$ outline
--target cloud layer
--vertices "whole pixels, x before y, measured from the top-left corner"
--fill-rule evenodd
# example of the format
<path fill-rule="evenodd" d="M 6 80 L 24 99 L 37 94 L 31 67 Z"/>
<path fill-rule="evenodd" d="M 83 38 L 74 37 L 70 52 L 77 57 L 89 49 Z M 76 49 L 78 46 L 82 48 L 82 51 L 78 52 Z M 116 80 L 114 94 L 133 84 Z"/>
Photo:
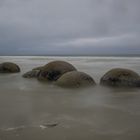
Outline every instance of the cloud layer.
<path fill-rule="evenodd" d="M 61 55 L 70 54 L 119 54 L 140 54 L 140 38 L 139 40 L 140 32 L 140 7 L 139 9 L 140 1 L 138 0 L 58 0 L 0 0 L 0 5 L 0 55 L 37 55 L 46 54 L 50 55 L 63 54 Z"/>

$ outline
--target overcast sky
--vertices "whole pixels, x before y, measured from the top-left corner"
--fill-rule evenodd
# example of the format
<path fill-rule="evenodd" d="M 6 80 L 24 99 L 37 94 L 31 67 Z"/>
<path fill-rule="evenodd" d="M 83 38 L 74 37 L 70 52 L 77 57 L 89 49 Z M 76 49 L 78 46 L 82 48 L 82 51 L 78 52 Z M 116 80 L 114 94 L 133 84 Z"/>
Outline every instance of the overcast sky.
<path fill-rule="evenodd" d="M 86 54 L 84 55 L 93 54 L 95 55 L 100 54 L 140 54 L 140 0 L 0 0 L 0 55 L 36 55 L 47 54 L 51 55 L 80 54 Z"/>

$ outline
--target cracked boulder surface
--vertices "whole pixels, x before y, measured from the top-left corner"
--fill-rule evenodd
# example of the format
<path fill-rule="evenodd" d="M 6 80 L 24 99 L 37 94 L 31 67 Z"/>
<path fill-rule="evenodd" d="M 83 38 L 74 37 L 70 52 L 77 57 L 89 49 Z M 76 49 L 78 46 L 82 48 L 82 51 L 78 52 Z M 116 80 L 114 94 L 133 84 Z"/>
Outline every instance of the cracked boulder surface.
<path fill-rule="evenodd" d="M 22 77 L 27 78 L 37 78 L 39 76 L 40 72 L 43 68 L 43 66 L 39 66 L 41 67 L 36 67 L 32 69 L 32 70 L 27 72 L 22 75 Z"/>
<path fill-rule="evenodd" d="M 63 61 L 53 61 L 47 64 L 42 68 L 38 77 L 38 80 L 43 81 L 55 81 L 65 73 L 68 72 L 72 71 L 76 71 L 76 68 L 71 64 L 67 62 Z"/>

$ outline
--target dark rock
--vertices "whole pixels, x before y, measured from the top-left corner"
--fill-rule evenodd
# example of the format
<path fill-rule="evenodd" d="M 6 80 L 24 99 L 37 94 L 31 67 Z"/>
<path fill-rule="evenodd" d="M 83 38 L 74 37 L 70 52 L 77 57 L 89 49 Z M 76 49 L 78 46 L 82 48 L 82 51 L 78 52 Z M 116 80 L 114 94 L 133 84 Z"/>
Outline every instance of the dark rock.
<path fill-rule="evenodd" d="M 109 71 L 101 78 L 100 83 L 102 85 L 110 86 L 114 86 L 119 87 L 117 86 L 126 87 L 124 86 L 130 87 L 128 86 L 133 87 L 140 87 L 140 77 L 138 73 L 137 75 L 137 73 L 133 71 L 128 69 L 116 68 L 114 69 L 113 69 Z"/>
<path fill-rule="evenodd" d="M 71 71 L 73 72 L 68 72 L 64 74 L 56 81 L 56 85 L 63 87 L 70 88 L 75 88 L 84 87 L 91 86 L 95 85 L 95 82 L 92 77 L 91 77 L 87 74 L 82 72 L 76 71 Z"/>
<path fill-rule="evenodd" d="M 39 76 L 40 72 L 43 68 L 43 66 L 41 66 L 39 67 L 34 68 L 30 71 L 29 71 L 22 75 L 24 78 L 37 78 Z"/>
<path fill-rule="evenodd" d="M 40 70 L 34 70 L 30 71 L 24 74 L 23 75 L 24 78 L 37 78 L 39 76 Z"/>
<path fill-rule="evenodd" d="M 0 65 L 0 73 L 15 73 L 20 72 L 20 68 L 17 64 L 9 62 L 5 62 L 1 64 Z"/>
<path fill-rule="evenodd" d="M 40 72 L 38 79 L 38 80 L 49 81 L 55 81 L 61 76 L 65 73 L 71 71 L 75 71 L 76 69 L 74 66 L 67 62 L 63 61 L 55 61 L 51 62 L 44 66 Z"/>

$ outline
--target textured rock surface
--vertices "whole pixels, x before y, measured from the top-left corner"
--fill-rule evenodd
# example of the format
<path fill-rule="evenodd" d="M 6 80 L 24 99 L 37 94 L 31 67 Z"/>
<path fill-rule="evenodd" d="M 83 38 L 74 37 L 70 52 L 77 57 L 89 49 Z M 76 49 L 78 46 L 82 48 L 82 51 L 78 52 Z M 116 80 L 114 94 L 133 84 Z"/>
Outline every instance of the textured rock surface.
<path fill-rule="evenodd" d="M 100 83 L 101 85 L 112 86 L 123 86 L 121 87 L 125 86 L 136 87 L 140 87 L 140 77 L 138 73 L 137 75 L 137 73 L 133 71 L 128 69 L 116 68 L 114 69 L 113 69 L 109 71 L 101 78 Z"/>
<path fill-rule="evenodd" d="M 9 62 L 5 62 L 1 64 L 0 65 L 0 73 L 15 73 L 20 72 L 20 68 L 17 64 Z"/>
<path fill-rule="evenodd" d="M 37 78 L 39 76 L 40 72 L 43 68 L 43 66 L 39 66 L 41 67 L 36 67 L 34 68 L 30 71 L 29 71 L 22 75 L 24 78 Z"/>
<path fill-rule="evenodd" d="M 75 71 L 76 69 L 74 66 L 67 62 L 63 61 L 54 61 L 52 62 L 51 62 L 44 66 L 40 73 L 38 78 L 39 80 L 43 80 L 44 82 L 44 80 L 49 81 L 55 81 L 62 75 L 67 72 L 71 71 Z"/>
<path fill-rule="evenodd" d="M 68 72 L 64 74 L 56 81 L 56 85 L 63 87 L 66 87 L 71 88 L 71 87 L 75 88 L 82 87 L 91 86 L 95 85 L 95 82 L 92 77 L 91 77 L 87 74 L 83 72 L 75 71 L 71 71 L 73 72 Z"/>
<path fill-rule="evenodd" d="M 30 71 L 24 74 L 23 75 L 24 78 L 37 78 L 39 76 L 40 70 L 34 70 Z"/>

